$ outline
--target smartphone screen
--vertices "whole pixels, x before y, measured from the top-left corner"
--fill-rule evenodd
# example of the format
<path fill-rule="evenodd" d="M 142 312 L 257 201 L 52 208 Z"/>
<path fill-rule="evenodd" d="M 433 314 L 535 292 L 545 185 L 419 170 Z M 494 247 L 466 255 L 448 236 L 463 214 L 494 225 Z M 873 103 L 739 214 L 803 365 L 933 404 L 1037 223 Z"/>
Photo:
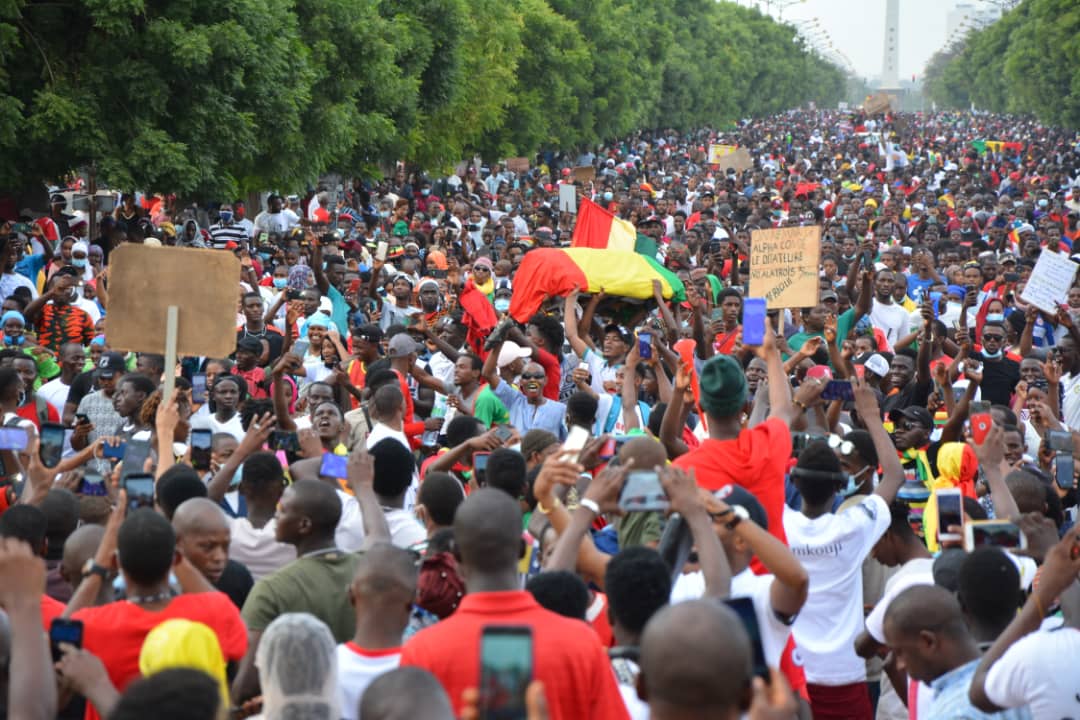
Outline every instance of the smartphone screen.
<path fill-rule="evenodd" d="M 770 675 L 761 638 L 760 628 L 752 599 L 747 597 L 723 599 L 724 604 L 733 610 L 738 616 L 750 638 L 753 649 L 753 673 L 768 682 Z"/>
<path fill-rule="evenodd" d="M 207 399 L 206 393 L 207 389 L 207 380 L 205 374 L 200 373 L 192 376 L 192 390 L 191 392 L 192 402 L 199 404 L 205 403 Z"/>
<path fill-rule="evenodd" d="M 122 463 L 122 476 L 126 476 L 136 474 L 142 474 L 145 472 L 144 467 L 150 452 L 150 446 L 148 441 L 142 440 L 129 440 L 125 446 Z"/>
<path fill-rule="evenodd" d="M 41 425 L 39 456 L 44 466 L 50 468 L 58 465 L 62 457 L 64 439 L 66 430 L 63 425 L 48 422 Z"/>
<path fill-rule="evenodd" d="M 639 357 L 644 360 L 648 360 L 652 358 L 651 333 L 647 332 L 638 332 L 638 347 Z"/>
<path fill-rule="evenodd" d="M 376 259 L 381 262 L 386 260 L 388 249 L 388 243 L 385 241 L 378 241 L 376 248 Z"/>
<path fill-rule="evenodd" d="M 1075 461 L 1071 453 L 1057 452 L 1052 461 L 1052 466 L 1055 482 L 1060 489 L 1065 490 L 1072 489 L 1075 483 Z"/>
<path fill-rule="evenodd" d="M 271 448 L 275 450 L 279 450 L 287 452 L 295 452 L 299 451 L 299 442 L 297 432 L 275 430 L 271 437 Z"/>
<path fill-rule="evenodd" d="M 745 298 L 743 302 L 742 344 L 746 346 L 759 346 L 764 342 L 766 317 L 766 300 L 762 298 Z"/>
<path fill-rule="evenodd" d="M 526 717 L 525 694 L 533 674 L 533 645 L 531 628 L 510 626 L 487 626 L 482 630 L 480 656 L 480 719 L 485 720 L 508 720 Z"/>
<path fill-rule="evenodd" d="M 641 470 L 629 472 L 620 496 L 619 505 L 622 510 L 630 512 L 667 511 L 669 502 L 656 471 Z"/>
<path fill-rule="evenodd" d="M 1062 452 L 1072 454 L 1073 450 L 1073 442 L 1071 433 L 1066 431 L 1050 430 L 1047 433 L 1047 443 L 1049 448 L 1057 452 Z"/>
<path fill-rule="evenodd" d="M 134 510 L 143 507 L 152 507 L 154 499 L 154 479 L 152 475 L 140 472 L 124 476 L 121 480 L 121 486 L 127 493 L 129 510 Z"/>
<path fill-rule="evenodd" d="M 989 546 L 1008 549 L 1013 548 L 1020 549 L 1026 547 L 1026 539 L 1018 526 L 1012 522 L 997 520 L 987 520 L 985 521 L 971 521 L 965 528 L 965 550 L 969 552 L 977 548 Z"/>
<path fill-rule="evenodd" d="M 69 644 L 77 648 L 82 648 L 83 632 L 83 624 L 81 620 L 77 620 L 62 618 L 54 618 L 51 623 L 49 633 L 50 644 L 54 662 L 58 662 L 62 657 L 59 645 L 63 643 Z"/>
<path fill-rule="evenodd" d="M 308 352 L 310 345 L 310 341 L 305 339 L 298 339 L 293 345 L 292 352 L 297 355 L 302 359 L 303 359 Z"/>
<path fill-rule="evenodd" d="M 850 401 L 854 401 L 854 395 L 853 388 L 849 380 L 830 380 L 826 385 L 821 396 L 823 400 L 830 401 L 835 400 Z"/>
<path fill-rule="evenodd" d="M 490 453 L 486 452 L 475 452 L 473 455 L 473 468 L 479 485 L 484 485 L 486 481 L 486 468 Z"/>
<path fill-rule="evenodd" d="M 933 311 L 934 317 L 937 318 L 939 314 L 939 309 L 940 303 L 942 296 L 941 292 L 930 291 L 929 295 Z"/>
<path fill-rule="evenodd" d="M 26 432 L 23 428 L 15 427 L 0 427 L 0 450 L 7 450 L 22 451 L 26 449 L 28 440 Z"/>
<path fill-rule="evenodd" d="M 319 473 L 322 477 L 337 478 L 348 478 L 347 463 L 347 457 L 330 453 L 324 453 Z"/>
<path fill-rule="evenodd" d="M 197 470 L 205 471 L 210 469 L 211 455 L 212 431 L 209 429 L 191 429 L 191 457 L 192 467 Z"/>
<path fill-rule="evenodd" d="M 513 430 L 508 426 L 504 425 L 500 425 L 495 428 L 495 435 L 500 441 L 505 442 L 509 440 L 513 435 Z"/>
<path fill-rule="evenodd" d="M 948 528 L 952 526 L 963 527 L 964 521 L 962 499 L 959 489 L 950 488 L 936 491 L 938 507 L 938 528 L 939 538 L 950 540 L 961 540 L 962 537 L 950 532 Z"/>
<path fill-rule="evenodd" d="M 79 494 L 87 496 L 106 496 L 107 492 L 102 475 L 95 471 L 88 469 L 84 469 L 83 476 L 79 488 Z"/>
<path fill-rule="evenodd" d="M 126 451 L 126 444 L 122 443 L 115 446 L 105 442 L 102 449 L 102 457 L 108 459 L 119 459 L 123 458 Z"/>

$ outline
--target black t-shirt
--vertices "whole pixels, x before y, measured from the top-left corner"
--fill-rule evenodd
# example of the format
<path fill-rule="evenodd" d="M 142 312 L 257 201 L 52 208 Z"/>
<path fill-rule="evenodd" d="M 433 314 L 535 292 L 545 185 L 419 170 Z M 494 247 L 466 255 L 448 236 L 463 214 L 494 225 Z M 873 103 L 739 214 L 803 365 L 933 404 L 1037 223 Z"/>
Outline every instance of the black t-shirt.
<path fill-rule="evenodd" d="M 981 352 L 971 352 L 972 358 L 983 363 L 983 377 L 980 388 L 982 400 L 997 405 L 1008 406 L 1014 389 L 1021 379 L 1018 362 L 1007 357 L 1003 357 L 999 359 L 986 359 Z"/>
<path fill-rule="evenodd" d="M 81 373 L 75 377 L 70 387 L 66 403 L 72 403 L 76 408 L 84 397 L 94 391 L 94 370 Z"/>
<path fill-rule="evenodd" d="M 261 367 L 271 367 L 281 357 L 284 345 L 284 335 L 275 327 L 267 326 L 263 334 L 255 335 L 247 332 L 242 325 L 237 331 L 237 339 L 238 343 L 245 336 L 254 338 L 261 341 L 265 341 L 269 347 L 269 355 L 268 360 L 265 366 L 260 363 Z"/>
<path fill-rule="evenodd" d="M 248 569 L 242 564 L 231 559 L 227 563 L 225 570 L 219 579 L 214 585 L 218 590 L 226 594 L 232 602 L 238 609 L 242 609 L 245 601 L 254 584 L 253 579 Z"/>

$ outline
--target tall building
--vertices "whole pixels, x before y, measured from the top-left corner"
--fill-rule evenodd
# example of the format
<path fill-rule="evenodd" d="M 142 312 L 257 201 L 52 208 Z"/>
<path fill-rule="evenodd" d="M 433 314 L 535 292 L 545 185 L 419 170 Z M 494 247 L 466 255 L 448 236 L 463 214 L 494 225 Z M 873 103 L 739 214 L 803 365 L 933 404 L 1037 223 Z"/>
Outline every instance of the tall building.
<path fill-rule="evenodd" d="M 899 88 L 899 20 L 900 0 L 887 0 L 885 32 L 883 47 L 883 62 L 880 89 L 887 90 Z"/>
<path fill-rule="evenodd" d="M 956 4 L 954 8 L 947 13 L 945 43 L 947 44 L 960 39 L 970 31 L 981 28 L 994 22 L 999 18 L 1000 9 L 986 3 L 961 2 Z"/>

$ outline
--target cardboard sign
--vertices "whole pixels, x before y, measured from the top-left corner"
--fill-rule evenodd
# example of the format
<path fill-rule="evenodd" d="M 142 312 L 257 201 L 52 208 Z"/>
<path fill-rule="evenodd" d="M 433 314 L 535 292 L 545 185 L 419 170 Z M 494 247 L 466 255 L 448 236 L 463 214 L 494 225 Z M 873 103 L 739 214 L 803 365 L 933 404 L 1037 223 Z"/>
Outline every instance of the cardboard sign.
<path fill-rule="evenodd" d="M 109 305 L 106 324 L 109 345 L 116 350 L 164 354 L 166 342 L 166 318 L 169 305 L 179 306 L 178 354 L 224 358 L 236 350 L 236 313 L 241 290 L 239 283 L 240 263 L 232 253 L 218 250 L 146 246 L 125 243 L 110 254 Z"/>
<path fill-rule="evenodd" d="M 592 181 L 596 176 L 596 168 L 592 166 L 580 166 L 573 169 L 573 175 L 575 182 L 587 183 Z"/>
<path fill-rule="evenodd" d="M 717 144 L 710 144 L 708 150 L 708 164 L 717 165 L 722 164 L 723 159 L 733 154 L 737 148 L 733 145 Z"/>
<path fill-rule="evenodd" d="M 507 158 L 505 162 L 506 168 L 511 172 L 518 174 L 526 173 L 530 168 L 530 163 L 528 158 L 524 157 L 515 157 L 513 158 Z"/>
<path fill-rule="evenodd" d="M 862 107 L 866 113 L 873 115 L 888 112 L 892 106 L 892 96 L 885 93 L 879 92 L 867 98 Z"/>
<path fill-rule="evenodd" d="M 753 167 L 753 160 L 748 150 L 744 148 L 729 145 L 713 144 L 709 146 L 708 164 L 718 166 L 723 172 L 732 167 L 738 174 Z"/>
<path fill-rule="evenodd" d="M 1039 255 L 1038 259 L 1024 290 L 1021 294 L 1021 299 L 1052 315 L 1055 315 L 1073 283 L 1079 265 L 1070 260 L 1066 255 L 1043 250 Z"/>
<path fill-rule="evenodd" d="M 559 208 L 560 212 L 577 213 L 576 186 L 571 184 L 563 184 L 559 186 Z"/>
<path fill-rule="evenodd" d="M 819 293 L 819 264 L 821 228 L 817 225 L 753 231 L 751 237 L 749 297 L 765 297 L 768 309 L 805 307 L 817 305 Z"/>

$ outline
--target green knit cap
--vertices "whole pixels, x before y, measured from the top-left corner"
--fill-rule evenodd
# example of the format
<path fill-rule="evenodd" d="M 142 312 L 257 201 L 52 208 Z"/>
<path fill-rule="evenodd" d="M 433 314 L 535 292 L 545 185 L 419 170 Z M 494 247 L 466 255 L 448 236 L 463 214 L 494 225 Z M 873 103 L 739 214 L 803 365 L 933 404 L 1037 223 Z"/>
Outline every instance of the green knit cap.
<path fill-rule="evenodd" d="M 747 384 L 744 370 L 735 359 L 727 355 L 716 355 L 705 363 L 701 371 L 699 382 L 701 407 L 710 415 L 719 418 L 732 416 L 741 412 L 747 398 Z"/>

